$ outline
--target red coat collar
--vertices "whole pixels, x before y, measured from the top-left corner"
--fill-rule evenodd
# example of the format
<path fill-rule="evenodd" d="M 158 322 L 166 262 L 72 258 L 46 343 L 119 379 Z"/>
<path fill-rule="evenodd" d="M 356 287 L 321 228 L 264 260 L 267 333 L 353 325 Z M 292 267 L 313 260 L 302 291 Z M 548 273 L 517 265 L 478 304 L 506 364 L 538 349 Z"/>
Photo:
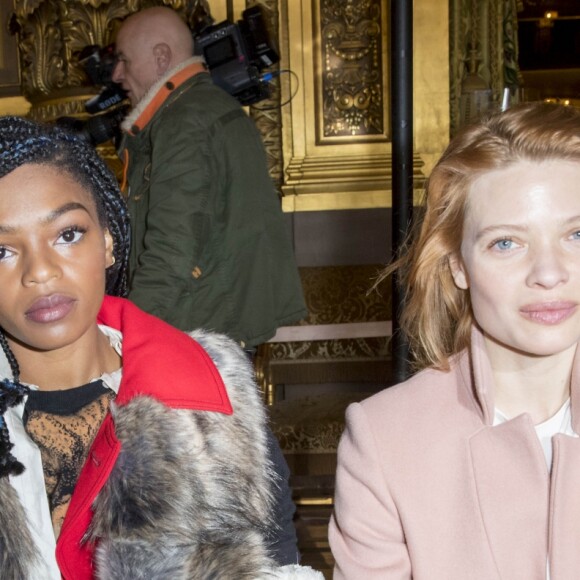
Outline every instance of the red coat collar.
<path fill-rule="evenodd" d="M 120 331 L 123 336 L 122 350 L 123 368 L 121 384 L 116 400 L 116 405 L 123 405 L 137 395 L 146 395 L 156 398 L 171 407 L 215 411 L 229 414 L 233 412 L 224 384 L 215 366 L 207 354 L 196 341 L 186 334 L 155 317 L 144 312 L 128 300 L 106 296 L 98 316 L 98 322 Z"/>

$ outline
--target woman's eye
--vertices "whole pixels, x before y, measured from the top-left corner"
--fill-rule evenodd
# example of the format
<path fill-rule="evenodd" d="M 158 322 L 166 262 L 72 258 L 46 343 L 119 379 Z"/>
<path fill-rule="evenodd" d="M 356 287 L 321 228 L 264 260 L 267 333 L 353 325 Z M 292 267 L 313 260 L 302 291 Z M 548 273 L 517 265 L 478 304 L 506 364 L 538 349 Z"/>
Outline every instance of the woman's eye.
<path fill-rule="evenodd" d="M 70 244 L 77 242 L 84 236 L 85 230 L 77 228 L 70 228 L 63 231 L 58 238 L 57 243 Z"/>
<path fill-rule="evenodd" d="M 577 231 L 573 233 L 571 237 L 572 237 L 573 240 L 580 240 L 580 231 Z"/>
<path fill-rule="evenodd" d="M 514 248 L 515 247 L 515 243 L 510 239 L 501 239 L 496 241 L 491 244 L 491 248 L 500 250 L 501 251 L 509 250 Z"/>
<path fill-rule="evenodd" d="M 10 257 L 13 255 L 13 252 L 7 249 L 6 247 L 0 246 L 0 261 L 1 261 Z"/>

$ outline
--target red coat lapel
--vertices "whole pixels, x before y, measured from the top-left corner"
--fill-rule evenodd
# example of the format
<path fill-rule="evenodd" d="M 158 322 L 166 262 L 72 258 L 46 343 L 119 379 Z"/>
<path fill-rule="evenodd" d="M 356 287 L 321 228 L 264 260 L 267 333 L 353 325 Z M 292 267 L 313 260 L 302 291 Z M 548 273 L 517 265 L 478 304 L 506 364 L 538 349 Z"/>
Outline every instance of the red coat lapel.
<path fill-rule="evenodd" d="M 142 311 L 132 303 L 121 298 L 105 297 L 98 319 L 99 323 L 120 330 L 123 334 L 123 374 L 120 388 L 115 404 L 122 405 L 138 395 L 147 395 L 155 398 L 172 407 L 216 411 L 228 414 L 233 412 L 224 384 L 215 366 L 205 351 L 188 335 L 157 318 Z"/>

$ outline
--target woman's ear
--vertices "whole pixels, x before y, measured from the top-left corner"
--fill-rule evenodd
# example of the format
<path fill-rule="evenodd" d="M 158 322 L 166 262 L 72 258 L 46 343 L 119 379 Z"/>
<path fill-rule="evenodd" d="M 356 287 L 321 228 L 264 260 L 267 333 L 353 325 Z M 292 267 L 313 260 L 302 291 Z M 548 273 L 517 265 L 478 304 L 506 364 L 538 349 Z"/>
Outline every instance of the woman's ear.
<path fill-rule="evenodd" d="M 112 236 L 107 228 L 104 230 L 105 250 L 105 257 L 106 269 L 114 265 L 115 261 L 113 252 L 114 244 Z"/>
<path fill-rule="evenodd" d="M 464 266 L 463 261 L 460 255 L 453 253 L 449 258 L 449 265 L 451 272 L 453 278 L 456 286 L 460 289 L 467 290 L 469 287 L 469 283 L 467 274 Z"/>

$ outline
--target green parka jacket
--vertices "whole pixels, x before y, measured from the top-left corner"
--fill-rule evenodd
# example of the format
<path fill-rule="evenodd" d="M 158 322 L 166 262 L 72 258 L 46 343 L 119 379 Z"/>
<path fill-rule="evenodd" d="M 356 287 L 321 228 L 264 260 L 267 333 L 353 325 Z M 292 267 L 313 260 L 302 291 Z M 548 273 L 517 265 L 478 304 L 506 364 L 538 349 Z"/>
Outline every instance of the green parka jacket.
<path fill-rule="evenodd" d="M 196 73 L 200 65 L 187 61 L 154 86 L 122 124 L 125 132 L 119 152 L 125 163 L 132 231 L 132 244 L 130 260 L 130 299 L 143 309 L 186 331 L 199 328 L 225 333 L 248 348 L 272 338 L 278 327 L 298 320 L 307 314 L 288 229 L 268 169 L 261 137 L 254 124 L 235 99 L 214 85 L 208 72 Z"/>

